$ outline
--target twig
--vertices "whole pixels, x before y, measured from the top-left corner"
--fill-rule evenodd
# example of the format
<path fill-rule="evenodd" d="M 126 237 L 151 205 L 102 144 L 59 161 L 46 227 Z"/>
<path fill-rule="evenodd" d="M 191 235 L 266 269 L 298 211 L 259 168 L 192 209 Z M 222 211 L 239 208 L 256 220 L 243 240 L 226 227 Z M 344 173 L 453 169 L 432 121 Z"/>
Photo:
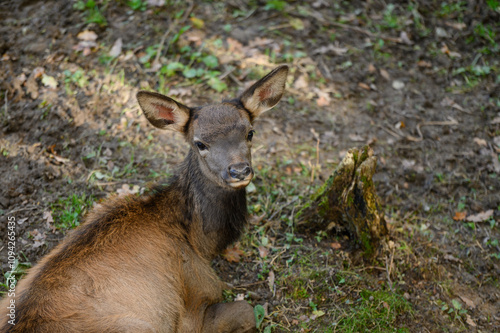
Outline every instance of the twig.
<path fill-rule="evenodd" d="M 416 128 L 419 135 L 419 137 L 417 138 L 407 134 L 406 139 L 416 142 L 420 142 L 423 140 L 423 136 L 420 129 L 423 126 L 443 126 L 456 125 L 460 124 L 455 120 L 453 119 L 449 121 L 431 121 L 427 122 L 419 123 Z"/>
<path fill-rule="evenodd" d="M 298 197 L 292 200 L 293 201 L 288 202 L 283 205 L 270 216 L 268 220 L 272 220 L 278 213 L 282 211 L 282 209 L 290 205 L 300 199 Z"/>
<path fill-rule="evenodd" d="M 358 27 L 346 25 L 346 24 L 335 22 L 328 22 L 326 23 L 340 28 L 352 30 L 366 35 L 373 38 L 379 38 L 384 40 L 393 42 L 398 43 L 403 43 L 401 39 L 400 38 L 396 38 L 383 35 L 377 35 L 367 30 Z"/>
<path fill-rule="evenodd" d="M 251 286 L 260 284 L 265 283 L 269 282 L 266 280 L 262 280 L 264 281 L 259 281 L 252 283 L 236 286 L 232 287 L 235 289 L 241 289 Z"/>
<path fill-rule="evenodd" d="M 390 288 L 393 293 L 394 291 L 392 286 L 392 282 L 390 277 L 393 264 L 394 250 L 394 248 L 391 253 L 390 264 L 388 264 L 387 259 L 386 257 L 386 266 L 387 278 L 389 285 Z"/>
<path fill-rule="evenodd" d="M 5 105 L 4 103 L 5 111 L 5 115 L 7 118 L 8 114 L 8 99 L 7 94 L 8 96 L 8 92 L 6 89 L 5 94 Z"/>
<path fill-rule="evenodd" d="M 163 49 L 166 38 L 171 32 L 173 28 L 180 24 L 184 23 L 187 19 L 194 7 L 194 1 L 191 1 L 190 6 L 186 11 L 183 16 L 181 20 L 176 19 L 169 27 L 169 28 L 163 35 L 161 39 L 160 44 L 158 49 L 154 60 L 152 64 L 152 68 L 146 71 L 146 72 L 150 72 L 155 71 L 159 68 L 155 68 L 160 64 L 159 61 Z M 167 53 L 168 51 L 168 46 L 167 48 Z"/>
<path fill-rule="evenodd" d="M 7 213 L 6 215 L 10 215 L 17 212 L 29 210 L 33 210 L 39 208 L 39 206 L 29 206 L 27 207 L 21 208 L 13 210 Z"/>

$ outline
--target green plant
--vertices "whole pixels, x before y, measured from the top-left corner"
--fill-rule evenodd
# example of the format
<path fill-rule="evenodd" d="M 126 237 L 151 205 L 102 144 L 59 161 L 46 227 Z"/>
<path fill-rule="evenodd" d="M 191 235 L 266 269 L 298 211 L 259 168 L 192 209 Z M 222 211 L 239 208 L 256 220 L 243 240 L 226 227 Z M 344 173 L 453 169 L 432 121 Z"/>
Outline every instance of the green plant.
<path fill-rule="evenodd" d="M 286 5 L 286 1 L 280 0 L 268 0 L 266 3 L 265 7 L 264 5 L 264 10 L 273 10 L 282 11 L 284 10 Z"/>
<path fill-rule="evenodd" d="M 21 262 L 17 259 L 15 259 L 12 268 L 8 271 L 4 273 L 4 283 L 0 283 L 0 288 L 6 290 L 0 290 L 0 294 L 6 294 L 10 288 L 12 283 L 15 285 L 22 277 L 31 266 L 31 263 L 27 261 Z"/>
<path fill-rule="evenodd" d="M 94 201 L 93 196 L 87 196 L 85 193 L 80 196 L 74 194 L 69 197 L 60 199 L 51 207 L 54 215 L 55 224 L 56 228 L 61 229 L 69 229 L 77 227 L 80 223 L 81 218 L 92 205 Z"/>
<path fill-rule="evenodd" d="M 380 290 L 374 291 L 365 290 L 360 293 L 360 299 L 354 302 L 350 310 L 347 314 L 340 318 L 337 324 L 337 330 L 343 332 L 394 332 L 394 323 L 398 315 L 411 313 L 412 310 L 410 304 L 400 295 L 390 292 Z M 410 332 L 404 328 L 397 331 L 400 332 Z"/>
<path fill-rule="evenodd" d="M 107 20 L 98 7 L 95 0 L 87 0 L 86 2 L 82 0 L 78 0 L 74 5 L 73 8 L 81 11 L 85 11 L 86 15 L 86 23 L 95 23 L 101 26 L 107 26 Z M 105 1 L 103 7 L 107 6 L 107 1 Z"/>
<path fill-rule="evenodd" d="M 142 0 L 129 0 L 127 3 L 127 4 L 130 8 L 134 10 L 145 11 L 147 7 L 147 2 Z"/>

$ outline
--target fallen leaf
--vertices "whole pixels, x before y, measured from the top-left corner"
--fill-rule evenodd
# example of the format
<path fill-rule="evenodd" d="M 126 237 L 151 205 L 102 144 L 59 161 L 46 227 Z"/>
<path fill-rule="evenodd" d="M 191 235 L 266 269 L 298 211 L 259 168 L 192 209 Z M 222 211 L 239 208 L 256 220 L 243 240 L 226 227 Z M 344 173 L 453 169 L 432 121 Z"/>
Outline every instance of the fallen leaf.
<path fill-rule="evenodd" d="M 388 311 L 390 308 L 390 307 L 388 303 L 384 301 L 382 301 L 382 303 L 385 309 L 386 308 Z"/>
<path fill-rule="evenodd" d="M 469 314 L 466 314 L 466 320 L 467 324 L 471 326 L 471 327 L 475 327 L 477 326 Z"/>
<path fill-rule="evenodd" d="M 225 249 L 222 254 L 225 259 L 229 262 L 235 262 L 235 263 L 239 262 L 244 253 L 240 248 L 239 250 L 239 245 L 238 243 L 233 246 Z"/>
<path fill-rule="evenodd" d="M 304 22 L 301 19 L 297 18 L 291 18 L 289 21 L 290 25 L 296 30 L 300 30 L 298 31 L 304 30 L 305 24 L 304 26 Z"/>
<path fill-rule="evenodd" d="M 402 31 L 399 38 L 401 42 L 406 44 L 408 45 L 412 45 L 413 43 L 410 39 L 408 35 L 405 31 Z"/>
<path fill-rule="evenodd" d="M 424 60 L 421 60 L 417 62 L 417 66 L 425 68 L 431 68 L 432 66 L 432 64 L 431 63 Z"/>
<path fill-rule="evenodd" d="M 370 63 L 368 67 L 368 70 L 370 73 L 374 73 L 376 70 L 375 66 L 371 63 Z"/>
<path fill-rule="evenodd" d="M 445 26 L 446 25 L 456 30 L 457 30 L 461 31 L 467 27 L 465 23 L 461 22 L 445 22 Z"/>
<path fill-rule="evenodd" d="M 312 51 L 312 54 L 323 54 L 331 52 L 335 55 L 339 56 L 343 55 L 348 52 L 348 48 L 344 48 L 340 47 L 338 43 L 336 44 L 332 44 L 325 46 L 323 46 Z"/>
<path fill-rule="evenodd" d="M 264 258 L 268 256 L 269 250 L 268 248 L 263 246 L 259 246 L 258 249 L 260 258 Z"/>
<path fill-rule="evenodd" d="M 118 38 L 115 42 L 108 55 L 114 58 L 117 57 L 121 54 L 122 50 L 122 44 L 123 46 L 122 38 Z"/>
<path fill-rule="evenodd" d="M 58 83 L 54 77 L 44 74 L 41 81 L 44 86 L 54 89 L 57 88 Z"/>
<path fill-rule="evenodd" d="M 316 102 L 318 106 L 328 106 L 330 103 L 330 99 L 328 99 L 324 96 L 320 96 L 317 100 Z"/>
<path fill-rule="evenodd" d="M 164 5 L 165 5 L 165 0 L 147 0 L 148 5 L 153 6 L 160 7 Z"/>
<path fill-rule="evenodd" d="M 453 219 L 456 221 L 460 221 L 464 220 L 466 216 L 466 212 L 457 212 L 456 212 L 454 217 L 453 215 Z"/>
<path fill-rule="evenodd" d="M 43 76 L 45 72 L 45 69 L 42 67 L 36 67 L 33 71 L 31 75 L 36 79 Z"/>
<path fill-rule="evenodd" d="M 498 173 L 500 172 L 500 165 L 499 156 L 493 152 L 492 151 L 491 155 L 494 171 Z M 498 149 L 497 150 L 498 152 Z"/>
<path fill-rule="evenodd" d="M 334 242 L 329 245 L 334 249 L 340 249 L 342 247 L 340 243 L 336 242 Z"/>
<path fill-rule="evenodd" d="M 473 140 L 473 142 L 480 146 L 482 146 L 486 147 L 487 145 L 487 144 L 486 140 L 479 138 L 475 137 Z"/>
<path fill-rule="evenodd" d="M 87 30 L 80 32 L 77 36 L 77 38 L 83 41 L 95 41 L 98 37 L 96 33 L 92 31 L 88 30 Z"/>
<path fill-rule="evenodd" d="M 310 320 L 314 320 L 318 318 L 319 317 L 323 316 L 325 313 L 323 311 L 319 310 L 314 310 L 311 316 L 310 315 Z"/>
<path fill-rule="evenodd" d="M 360 82 L 359 81 L 358 86 L 361 88 L 369 91 L 371 90 L 370 86 L 362 82 Z"/>
<path fill-rule="evenodd" d="M 382 77 L 388 81 L 390 81 L 391 78 L 388 72 L 384 69 L 380 69 L 380 73 Z"/>
<path fill-rule="evenodd" d="M 500 117 L 496 117 L 489 123 L 492 124 L 500 124 Z"/>
<path fill-rule="evenodd" d="M 459 52 L 450 51 L 446 44 L 443 44 L 443 47 L 440 49 L 442 53 L 447 55 L 451 57 L 452 58 L 461 58 L 461 54 L 457 53 Z"/>
<path fill-rule="evenodd" d="M 404 82 L 403 82 L 399 80 L 394 80 L 392 83 L 392 87 L 396 90 L 400 90 L 404 88 L 405 86 Z"/>
<path fill-rule="evenodd" d="M 194 26 L 195 27 L 199 29 L 203 29 L 205 25 L 204 21 L 202 19 L 195 17 L 191 17 L 190 20 Z"/>
<path fill-rule="evenodd" d="M 357 134 L 349 134 L 349 138 L 351 141 L 360 142 L 364 142 L 365 140 L 366 139 L 361 136 Z"/>
<path fill-rule="evenodd" d="M 459 263 L 463 262 L 461 260 L 457 258 L 452 255 L 448 254 L 446 254 L 445 256 L 444 254 L 444 259 L 450 261 L 455 262 L 459 262 Z"/>
<path fill-rule="evenodd" d="M 143 189 L 141 189 L 141 187 L 137 185 L 135 185 L 131 188 L 128 184 L 123 184 L 121 188 L 116 191 L 119 195 L 120 196 L 125 196 L 125 195 L 141 193 Z M 95 174 L 98 179 L 104 178 L 105 175 L 101 173 L 97 172 Z"/>
<path fill-rule="evenodd" d="M 275 291 L 274 290 L 275 276 L 275 275 L 273 270 L 271 270 L 268 275 L 268 284 L 271 292 Z"/>
<path fill-rule="evenodd" d="M 471 215 L 466 218 L 467 221 L 472 222 L 480 222 L 488 220 L 492 215 L 493 217 L 493 211 L 492 209 L 490 210 L 484 211 L 475 215 Z"/>
<path fill-rule="evenodd" d="M 28 218 L 21 218 L 17 220 L 17 224 L 20 225 L 24 223 L 24 222 L 28 220 Z"/>
<path fill-rule="evenodd" d="M 298 77 L 298 78 L 294 83 L 294 88 L 298 90 L 300 90 L 304 89 L 308 87 L 308 83 L 307 76 L 306 74 L 302 74 L 302 75 Z"/>
<path fill-rule="evenodd" d="M 459 296 L 466 305 L 470 308 L 475 308 L 476 306 L 473 301 L 468 298 L 464 296 L 460 296 L 459 294 Z"/>
<path fill-rule="evenodd" d="M 500 147 L 500 136 L 497 136 L 493 138 L 493 142 L 496 146 Z"/>

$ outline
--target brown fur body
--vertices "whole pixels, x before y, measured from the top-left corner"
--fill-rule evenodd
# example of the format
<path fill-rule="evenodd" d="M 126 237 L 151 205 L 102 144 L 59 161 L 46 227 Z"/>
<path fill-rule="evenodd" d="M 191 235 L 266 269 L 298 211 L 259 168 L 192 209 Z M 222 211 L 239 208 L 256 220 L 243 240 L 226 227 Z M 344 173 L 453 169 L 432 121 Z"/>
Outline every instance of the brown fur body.
<path fill-rule="evenodd" d="M 210 261 L 223 249 L 238 238 L 245 227 L 247 214 L 245 188 L 253 175 L 250 162 L 251 123 L 256 116 L 276 104 L 283 91 L 287 68 L 281 66 L 252 87 L 252 93 L 245 99 L 194 109 L 190 109 L 164 96 L 143 92 L 138 98 L 148 120 L 159 128 L 171 127 L 183 133 L 191 146 L 189 153 L 167 186 L 154 189 L 151 194 L 140 197 L 113 198 L 86 216 L 86 221 L 37 264 L 16 287 L 15 306 L 15 325 L 8 323 L 8 297 L 0 303 L 0 332 L 60 333 L 77 332 L 97 333 L 112 332 L 255 332 L 255 320 L 252 308 L 247 302 L 220 303 L 225 284 L 220 281 L 210 266 Z M 272 98 L 274 105 L 265 104 Z M 201 145 L 198 140 L 203 140 L 207 146 Z M 245 104 L 253 106 L 249 111 Z M 261 94 L 252 94 L 257 89 Z"/>

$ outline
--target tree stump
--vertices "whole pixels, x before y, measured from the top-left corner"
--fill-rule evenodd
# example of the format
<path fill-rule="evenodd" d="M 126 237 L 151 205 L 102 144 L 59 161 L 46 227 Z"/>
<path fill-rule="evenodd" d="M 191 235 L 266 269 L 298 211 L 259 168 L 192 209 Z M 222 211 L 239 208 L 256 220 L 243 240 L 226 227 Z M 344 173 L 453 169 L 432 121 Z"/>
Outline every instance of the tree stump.
<path fill-rule="evenodd" d="M 333 173 L 325 183 L 311 198 L 297 214 L 297 220 L 307 223 L 322 223 L 320 228 L 330 230 L 335 227 L 346 228 L 357 240 L 368 256 L 377 254 L 382 241 L 387 236 L 388 230 L 372 178 L 375 172 L 377 161 L 371 148 L 366 146 L 361 149 L 353 148 L 348 151 L 346 155 Z"/>

